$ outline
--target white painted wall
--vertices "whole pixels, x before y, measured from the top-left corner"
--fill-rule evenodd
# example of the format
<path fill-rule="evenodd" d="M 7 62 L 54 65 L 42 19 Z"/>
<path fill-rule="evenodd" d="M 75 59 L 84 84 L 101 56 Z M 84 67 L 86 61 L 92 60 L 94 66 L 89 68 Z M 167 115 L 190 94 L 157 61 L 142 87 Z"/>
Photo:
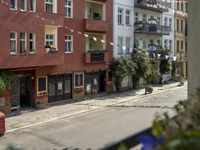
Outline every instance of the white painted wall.
<path fill-rule="evenodd" d="M 125 46 L 125 38 L 130 36 L 131 40 L 130 48 L 133 49 L 134 35 L 134 1 L 132 0 L 113 0 L 114 7 L 113 8 L 113 44 L 114 42 L 113 49 L 113 57 L 116 58 L 120 57 L 120 55 L 118 55 L 118 45 L 117 47 L 118 42 L 118 38 L 119 36 L 124 38 L 123 43 L 124 43 L 123 45 Z M 118 25 L 118 8 L 120 8 L 124 9 L 123 18 L 124 25 Z M 126 9 L 130 10 L 130 26 L 125 25 L 125 11 Z"/>
<path fill-rule="evenodd" d="M 137 33 L 136 35 L 135 33 L 135 38 L 138 42 L 139 46 L 139 48 L 144 49 L 148 49 L 148 45 L 150 44 L 150 40 L 153 40 L 154 44 L 158 45 L 157 44 L 157 41 L 160 40 L 160 45 L 162 42 L 162 36 L 158 35 L 145 34 Z M 138 8 L 135 8 L 134 17 L 137 12 L 138 14 L 138 21 L 142 21 L 143 19 L 143 15 L 146 15 L 146 20 L 150 19 L 152 17 L 158 20 L 158 18 L 160 18 L 160 22 L 162 26 L 162 14 L 158 12 L 150 10 Z M 144 48 L 143 44 L 144 40 L 146 43 L 146 48 Z M 135 19 L 136 21 L 136 16 Z"/>
<path fill-rule="evenodd" d="M 175 45 L 174 40 L 174 35 L 175 37 L 174 33 L 175 29 L 173 28 L 175 27 L 174 24 L 174 11 L 173 13 L 174 8 L 174 4 L 173 2 L 171 3 L 172 5 L 171 9 L 170 7 L 168 12 L 164 12 L 162 16 L 162 24 L 164 24 L 164 20 L 166 17 L 168 21 L 166 22 L 168 22 L 167 25 L 169 25 L 169 18 L 173 19 L 172 20 L 172 26 L 171 30 L 170 35 L 163 35 L 162 39 L 162 43 L 164 47 L 164 41 L 167 40 L 168 42 L 168 49 L 169 47 L 169 40 L 172 40 L 172 49 L 170 53 L 171 53 L 171 56 L 174 56 L 175 47 L 173 46 Z"/>

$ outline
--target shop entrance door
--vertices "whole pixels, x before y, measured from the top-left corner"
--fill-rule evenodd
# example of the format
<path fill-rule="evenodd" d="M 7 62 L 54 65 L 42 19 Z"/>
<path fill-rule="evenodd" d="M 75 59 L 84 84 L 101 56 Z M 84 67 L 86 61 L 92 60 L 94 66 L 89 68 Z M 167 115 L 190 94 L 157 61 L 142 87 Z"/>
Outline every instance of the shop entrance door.
<path fill-rule="evenodd" d="M 48 99 L 50 103 L 53 102 L 65 100 L 73 98 L 72 97 L 72 78 L 71 74 L 65 74 L 63 75 L 52 75 L 48 77 Z"/>

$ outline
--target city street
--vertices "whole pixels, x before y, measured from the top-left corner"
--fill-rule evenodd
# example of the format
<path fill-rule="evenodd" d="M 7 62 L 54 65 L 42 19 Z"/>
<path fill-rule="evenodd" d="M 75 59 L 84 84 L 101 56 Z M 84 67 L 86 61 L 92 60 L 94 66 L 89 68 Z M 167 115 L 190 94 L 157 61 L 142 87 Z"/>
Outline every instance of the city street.
<path fill-rule="evenodd" d="M 186 86 L 182 87 L 174 87 L 170 89 L 162 90 L 156 94 L 149 95 L 137 98 L 137 101 L 134 95 L 133 97 L 128 99 L 130 100 L 119 103 L 114 103 L 103 108 L 91 111 L 77 115 L 65 117 L 42 123 L 32 126 L 8 132 L 5 136 L 0 138 L 0 149 L 3 150 L 7 145 L 11 144 L 15 145 L 20 148 L 27 150 L 57 150 L 80 149 L 100 149 L 119 141 L 123 139 L 139 132 L 151 126 L 152 121 L 156 112 L 161 113 L 167 111 L 173 115 L 172 107 L 179 101 L 187 99 L 187 87 Z M 88 103 L 77 103 L 76 105 L 85 105 Z"/>

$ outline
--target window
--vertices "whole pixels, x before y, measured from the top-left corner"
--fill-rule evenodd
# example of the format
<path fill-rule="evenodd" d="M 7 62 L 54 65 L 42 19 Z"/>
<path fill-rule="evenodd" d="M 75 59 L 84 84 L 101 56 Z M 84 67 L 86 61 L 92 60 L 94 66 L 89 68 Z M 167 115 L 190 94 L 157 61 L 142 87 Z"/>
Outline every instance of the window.
<path fill-rule="evenodd" d="M 131 40 L 131 38 L 130 37 L 126 37 L 126 53 L 130 53 Z"/>
<path fill-rule="evenodd" d="M 36 0 L 30 0 L 30 11 L 32 12 L 36 12 Z"/>
<path fill-rule="evenodd" d="M 25 32 L 21 32 L 20 35 L 20 53 L 22 54 L 26 53 L 26 33 Z"/>
<path fill-rule="evenodd" d="M 113 74 L 111 70 L 109 70 L 108 73 L 108 82 L 112 82 L 113 80 Z"/>
<path fill-rule="evenodd" d="M 45 0 L 45 12 L 52 13 L 53 13 L 53 0 Z"/>
<path fill-rule="evenodd" d="M 179 31 L 179 19 L 177 19 L 177 26 L 176 24 L 177 28 L 178 33 Z"/>
<path fill-rule="evenodd" d="M 184 42 L 182 41 L 181 41 L 181 50 L 183 50 L 183 46 Z"/>
<path fill-rule="evenodd" d="M 65 52 L 68 53 L 72 53 L 73 51 L 73 37 L 74 36 L 69 35 L 65 36 Z"/>
<path fill-rule="evenodd" d="M 143 22 L 146 22 L 147 20 L 146 14 L 143 14 L 142 19 Z"/>
<path fill-rule="evenodd" d="M 159 40 L 157 40 L 157 45 L 159 49 L 161 45 L 161 41 Z"/>
<path fill-rule="evenodd" d="M 172 51 L 172 40 L 169 40 L 169 51 Z"/>
<path fill-rule="evenodd" d="M 177 52 L 179 52 L 180 51 L 179 42 L 178 40 L 177 42 Z"/>
<path fill-rule="evenodd" d="M 183 20 L 181 20 L 181 32 L 183 32 Z"/>
<path fill-rule="evenodd" d="M 135 16 L 135 23 L 138 22 L 138 13 L 136 11 Z"/>
<path fill-rule="evenodd" d="M 181 3 L 181 11 L 185 11 L 184 10 L 183 0 Z"/>
<path fill-rule="evenodd" d="M 187 46 L 187 41 L 185 41 L 185 51 L 187 55 L 188 44 Z"/>
<path fill-rule="evenodd" d="M 30 33 L 29 36 L 29 46 L 30 50 L 29 48 L 30 53 L 35 53 L 36 51 L 36 45 L 35 40 L 36 42 L 35 37 L 35 33 Z"/>
<path fill-rule="evenodd" d="M 46 34 L 45 44 L 47 45 L 45 45 L 47 49 L 48 48 L 50 48 L 53 44 L 54 46 L 55 40 L 55 36 L 52 34 Z"/>
<path fill-rule="evenodd" d="M 164 48 L 167 49 L 168 49 L 168 40 L 165 39 L 164 42 Z"/>
<path fill-rule="evenodd" d="M 157 17 L 157 24 L 160 25 L 160 17 Z"/>
<path fill-rule="evenodd" d="M 72 18 L 72 14 L 73 10 L 72 7 L 73 3 L 72 5 L 72 0 L 65 0 L 65 17 L 68 18 Z"/>
<path fill-rule="evenodd" d="M 118 54 L 122 54 L 123 52 L 122 48 L 123 46 L 123 37 L 118 37 Z"/>
<path fill-rule="evenodd" d="M 126 10 L 126 17 L 125 15 L 126 20 L 125 23 L 126 21 L 126 25 L 130 25 L 130 10 Z"/>
<path fill-rule="evenodd" d="M 179 1 L 177 1 L 176 5 L 177 3 L 177 10 L 181 10 L 180 9 Z"/>
<path fill-rule="evenodd" d="M 10 53 L 12 54 L 16 54 L 17 52 L 17 33 L 15 32 L 11 32 L 10 35 Z"/>
<path fill-rule="evenodd" d="M 169 25 L 171 31 L 172 29 L 172 18 L 169 18 Z"/>
<path fill-rule="evenodd" d="M 121 25 L 123 24 L 123 9 L 122 8 L 118 8 L 118 24 Z"/>
<path fill-rule="evenodd" d="M 147 49 L 147 43 L 145 39 L 143 42 L 143 49 Z"/>
<path fill-rule="evenodd" d="M 168 18 L 166 16 L 164 19 L 164 26 L 167 26 L 168 24 Z"/>
<path fill-rule="evenodd" d="M 21 9 L 22 11 L 26 11 L 27 7 L 27 0 L 21 0 Z"/>
<path fill-rule="evenodd" d="M 37 80 L 37 94 L 38 96 L 43 95 L 44 91 L 46 94 L 47 90 L 47 77 L 45 76 L 40 76 L 42 77 L 38 77 Z"/>
<path fill-rule="evenodd" d="M 17 10 L 17 0 L 10 0 L 10 9 L 13 10 Z"/>
<path fill-rule="evenodd" d="M 75 88 L 79 88 L 84 87 L 84 73 L 75 73 L 74 76 L 74 82 Z"/>

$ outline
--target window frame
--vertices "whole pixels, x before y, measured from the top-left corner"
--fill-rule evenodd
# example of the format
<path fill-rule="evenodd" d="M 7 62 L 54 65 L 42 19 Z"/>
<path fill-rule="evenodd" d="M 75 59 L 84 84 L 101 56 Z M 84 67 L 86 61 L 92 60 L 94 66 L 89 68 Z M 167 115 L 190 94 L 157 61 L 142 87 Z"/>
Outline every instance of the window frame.
<path fill-rule="evenodd" d="M 139 20 L 139 13 L 137 12 L 135 12 L 134 21 L 134 23 L 137 23 Z"/>
<path fill-rule="evenodd" d="M 124 37 L 123 36 L 118 36 L 118 55 L 125 54 L 123 53 L 123 49 Z M 120 39 L 121 41 L 120 42 L 122 43 L 119 43 L 119 41 Z M 120 44 L 121 44 L 121 45 L 120 46 Z"/>
<path fill-rule="evenodd" d="M 11 7 L 12 5 L 11 1 L 13 0 L 11 0 L 10 1 L 10 10 L 17 10 L 18 9 L 17 5 L 18 6 L 17 0 L 14 0 L 15 2 L 15 8 Z"/>
<path fill-rule="evenodd" d="M 48 88 L 47 87 L 47 83 L 48 85 L 47 80 L 47 76 L 38 76 L 37 79 L 37 96 L 40 96 L 44 94 L 42 93 L 47 93 Z M 46 89 L 42 91 L 39 91 L 39 78 L 45 78 L 46 82 L 46 86 L 45 84 Z"/>
<path fill-rule="evenodd" d="M 50 42 L 54 42 L 53 43 L 56 47 L 55 42 L 55 35 L 53 34 L 45 34 L 45 46 L 51 46 L 53 44 L 50 44 Z M 49 38 L 47 40 L 47 36 L 49 36 L 49 37 L 53 36 L 53 39 Z M 47 45 L 47 43 L 48 41 L 49 43 L 49 45 Z"/>
<path fill-rule="evenodd" d="M 66 47 L 65 48 L 65 53 L 73 53 L 73 35 L 66 35 L 65 38 L 65 47 L 67 42 L 67 44 L 70 43 L 71 45 L 71 51 L 68 51 L 68 49 L 67 50 L 66 52 Z M 70 39 L 66 39 L 66 37 L 70 37 Z M 68 48 L 68 45 L 67 47 Z"/>
<path fill-rule="evenodd" d="M 48 13 L 54 13 L 54 0 L 45 0 L 45 12 Z M 52 11 L 51 12 L 47 11 L 47 5 L 52 5 L 52 9 L 51 7 Z M 50 2 L 51 1 L 53 2 Z"/>
<path fill-rule="evenodd" d="M 124 15 L 123 17 L 124 13 L 124 9 L 119 7 L 117 11 L 117 17 L 118 25 L 124 25 Z M 121 11 L 121 12 L 118 11 L 122 10 Z"/>
<path fill-rule="evenodd" d="M 11 37 L 11 33 L 14 33 L 15 34 L 15 38 L 14 39 L 10 37 L 10 53 L 12 55 L 16 55 L 17 53 L 17 32 L 11 31 L 10 34 Z M 11 41 L 15 41 L 15 52 L 12 52 L 11 49 Z"/>
<path fill-rule="evenodd" d="M 125 24 L 128 26 L 132 25 L 131 24 L 131 10 L 130 9 L 126 9 L 125 12 Z M 129 14 L 126 13 L 129 12 Z M 127 22 L 128 19 L 128 24 Z"/>
<path fill-rule="evenodd" d="M 32 33 L 29 33 L 29 53 L 31 54 L 35 54 L 36 53 L 36 33 L 30 32 Z M 31 51 L 30 44 L 31 46 L 31 42 L 33 42 L 33 47 L 35 48 L 33 48 L 35 51 Z M 34 34 L 33 35 L 33 39 L 30 38 L 30 34 Z"/>
<path fill-rule="evenodd" d="M 30 0 L 29 6 L 30 10 L 30 12 L 36 12 L 36 8 L 37 4 L 36 6 L 36 0 Z M 31 1 L 34 1 L 33 6 L 33 7 L 35 9 L 31 10 Z"/>
<path fill-rule="evenodd" d="M 20 43 L 20 54 L 25 54 L 27 50 L 27 33 L 26 32 L 20 32 L 20 41 L 19 39 Z M 21 48 L 22 48 L 22 42 L 24 42 L 24 47 L 25 45 L 24 53 Z M 24 38 L 22 40 L 21 35 L 23 33 L 24 34 Z"/>
<path fill-rule="evenodd" d="M 66 0 L 64 1 L 65 3 L 64 8 L 67 9 L 67 16 L 65 13 L 65 9 L 64 12 L 65 18 L 73 18 L 73 0 Z M 68 11 L 69 8 L 71 12 L 71 16 L 69 16 Z M 71 5 L 68 5 L 68 1 L 72 2 L 71 3 Z M 67 4 L 66 5 L 66 3 L 67 3 Z"/>
<path fill-rule="evenodd" d="M 19 1 L 21 2 L 20 5 L 21 3 L 20 8 L 22 11 L 27 11 L 27 0 L 23 0 Z M 22 9 L 22 1 L 24 2 L 24 9 Z"/>
<path fill-rule="evenodd" d="M 125 40 L 126 49 L 125 53 L 128 54 L 130 53 L 131 43 L 131 37 L 126 37 Z M 129 45 L 128 46 L 128 44 L 129 44 Z"/>
<path fill-rule="evenodd" d="M 180 41 L 178 39 L 176 42 L 176 51 L 177 53 L 180 52 Z"/>
<path fill-rule="evenodd" d="M 75 89 L 80 88 L 84 88 L 84 81 L 85 83 L 84 78 L 84 72 L 78 72 L 74 73 L 74 87 Z M 76 76 L 78 75 L 82 75 L 82 85 L 77 86 L 76 83 Z"/>

